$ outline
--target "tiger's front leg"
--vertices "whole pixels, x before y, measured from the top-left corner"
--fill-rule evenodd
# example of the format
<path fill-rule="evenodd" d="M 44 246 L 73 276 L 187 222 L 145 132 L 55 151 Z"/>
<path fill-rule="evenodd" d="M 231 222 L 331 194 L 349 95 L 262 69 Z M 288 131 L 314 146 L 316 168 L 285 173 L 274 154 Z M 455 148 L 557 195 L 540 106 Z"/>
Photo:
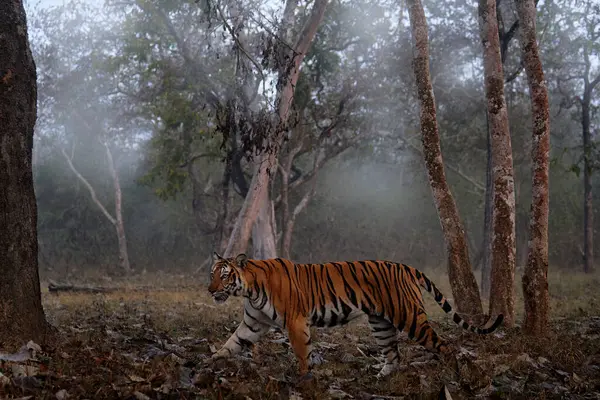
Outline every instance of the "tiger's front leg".
<path fill-rule="evenodd" d="M 313 350 L 309 324 L 307 318 L 300 317 L 288 323 L 288 335 L 290 342 L 290 344 L 299 362 L 299 370 L 300 378 L 299 382 L 312 379 L 312 376 L 309 372 L 309 359 Z"/>
<path fill-rule="evenodd" d="M 216 353 L 212 355 L 211 360 L 215 360 L 225 358 L 240 353 L 244 346 L 250 346 L 255 343 L 269 330 L 270 326 L 260 321 L 258 316 L 253 316 L 253 311 L 258 313 L 259 311 L 245 307 L 243 320 L 235 331 L 221 348 Z"/>

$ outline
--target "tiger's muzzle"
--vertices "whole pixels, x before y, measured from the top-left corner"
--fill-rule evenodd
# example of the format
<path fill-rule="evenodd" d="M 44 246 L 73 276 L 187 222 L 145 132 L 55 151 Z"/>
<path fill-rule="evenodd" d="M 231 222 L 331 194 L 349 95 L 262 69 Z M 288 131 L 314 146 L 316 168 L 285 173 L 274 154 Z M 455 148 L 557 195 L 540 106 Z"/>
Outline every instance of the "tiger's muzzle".
<path fill-rule="evenodd" d="M 213 301 L 214 299 L 215 303 L 219 304 L 223 303 L 228 299 L 229 295 L 227 292 L 223 291 L 220 291 L 212 293 Z"/>

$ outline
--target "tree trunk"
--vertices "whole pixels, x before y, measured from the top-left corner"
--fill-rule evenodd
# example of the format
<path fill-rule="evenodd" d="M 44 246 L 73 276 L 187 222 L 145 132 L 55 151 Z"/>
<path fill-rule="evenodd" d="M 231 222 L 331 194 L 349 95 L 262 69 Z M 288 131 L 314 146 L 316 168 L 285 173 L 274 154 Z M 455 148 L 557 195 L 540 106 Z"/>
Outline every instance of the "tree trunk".
<path fill-rule="evenodd" d="M 479 18 L 480 32 L 483 49 L 483 59 L 488 113 L 491 138 L 494 191 L 492 221 L 492 252 L 490 292 L 490 315 L 504 314 L 506 327 L 514 327 L 514 279 L 516 250 L 515 231 L 515 200 L 512 153 L 507 107 L 504 96 L 504 79 L 501 59 L 495 0 L 479 0 Z"/>
<path fill-rule="evenodd" d="M 273 204 L 270 199 L 269 192 L 265 190 L 257 218 L 252 229 L 252 241 L 253 257 L 257 259 L 268 259 L 277 257 L 276 232 Z"/>
<path fill-rule="evenodd" d="M 293 98 L 295 88 L 299 75 L 300 67 L 321 22 L 328 2 L 327 0 L 315 0 L 311 15 L 297 41 L 291 59 L 291 68 L 283 67 L 279 73 L 278 82 L 282 87 L 276 103 L 278 114 L 275 131 L 271 140 L 270 150 L 265 150 L 258 158 L 257 165 L 250 184 L 250 188 L 235 224 L 225 252 L 225 257 L 230 257 L 245 251 L 248 245 L 253 225 L 258 217 L 261 207 L 267 207 L 270 203 L 268 188 L 271 176 L 276 170 L 277 160 L 284 136 Z M 267 205 L 263 204 L 266 200 Z"/>
<path fill-rule="evenodd" d="M 50 330 L 42 306 L 38 268 L 37 208 L 33 182 L 32 161 L 33 138 L 37 109 L 36 67 L 29 47 L 26 18 L 22 1 L 0 1 L 0 98 L 0 244 L 0 326 L 0 348 L 9 351 L 16 349 L 31 339 L 42 344 Z"/>
<path fill-rule="evenodd" d="M 529 230 L 528 256 L 522 283 L 523 287 L 525 307 L 525 318 L 523 328 L 525 332 L 535 335 L 540 335 L 547 331 L 549 309 L 549 299 L 547 275 L 548 265 L 548 228 L 549 206 L 549 164 L 550 132 L 548 94 L 536 40 L 536 9 L 534 0 L 517 0 L 516 3 L 521 32 L 520 40 L 524 63 L 524 67 L 527 75 L 532 105 L 533 132 L 532 137 L 532 161 L 533 165 L 532 184 L 532 199 Z"/>
<path fill-rule="evenodd" d="M 125 273 L 130 273 L 131 269 L 128 254 L 128 250 L 122 210 L 122 193 L 119 178 L 109 146 L 105 144 L 109 168 L 113 181 L 115 196 L 115 226 L 117 234 L 119 251 L 119 262 L 122 269 Z"/>
<path fill-rule="evenodd" d="M 432 87 L 429 69 L 429 56 L 427 26 L 424 11 L 420 0 L 408 0 L 408 6 L 414 44 L 413 55 L 413 65 L 416 81 L 420 106 L 420 119 L 424 158 L 434 199 L 444 234 L 448 256 L 448 271 L 455 302 L 459 311 L 474 317 L 479 318 L 483 313 L 478 287 L 471 268 L 467 244 L 464 231 L 455 202 L 446 181 L 438 131 L 434 95 Z"/>
<path fill-rule="evenodd" d="M 586 84 L 585 92 L 582 101 L 582 124 L 583 140 L 584 162 L 583 172 L 584 190 L 584 272 L 589 273 L 594 272 L 593 225 L 593 204 L 591 179 L 592 171 L 591 148 L 590 119 L 590 114 L 591 92 Z"/>
<path fill-rule="evenodd" d="M 220 254 L 224 250 L 227 245 L 226 241 L 227 225 L 229 214 L 229 187 L 231 179 L 231 166 L 233 154 L 233 151 L 230 151 L 227 157 L 226 163 L 223 174 L 223 178 L 221 184 L 221 209 L 218 215 L 216 223 L 216 230 L 213 241 L 213 248 Z M 234 136 L 233 141 L 236 140 Z M 210 258 L 212 261 L 212 256 Z"/>
<path fill-rule="evenodd" d="M 488 123 L 486 146 L 487 157 L 486 172 L 486 189 L 485 194 L 484 217 L 483 246 L 483 262 L 481 274 L 481 293 L 484 299 L 489 299 L 490 291 L 491 258 L 492 228 L 493 198 L 492 161 L 492 155 L 491 140 L 489 126 L 489 119 L 486 112 L 486 119 Z"/>

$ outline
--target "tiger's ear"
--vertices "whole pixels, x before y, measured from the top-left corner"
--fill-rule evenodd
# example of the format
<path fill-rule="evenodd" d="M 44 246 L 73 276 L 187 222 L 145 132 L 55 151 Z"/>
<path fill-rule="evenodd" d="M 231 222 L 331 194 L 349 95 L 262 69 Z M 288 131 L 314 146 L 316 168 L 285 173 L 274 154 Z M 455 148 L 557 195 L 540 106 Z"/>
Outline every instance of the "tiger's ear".
<path fill-rule="evenodd" d="M 239 267 L 243 268 L 246 266 L 248 259 L 248 257 L 244 253 L 240 254 L 236 257 L 236 262 Z"/>
<path fill-rule="evenodd" d="M 215 262 L 223 259 L 223 257 L 216 252 L 213 252 L 213 262 Z"/>

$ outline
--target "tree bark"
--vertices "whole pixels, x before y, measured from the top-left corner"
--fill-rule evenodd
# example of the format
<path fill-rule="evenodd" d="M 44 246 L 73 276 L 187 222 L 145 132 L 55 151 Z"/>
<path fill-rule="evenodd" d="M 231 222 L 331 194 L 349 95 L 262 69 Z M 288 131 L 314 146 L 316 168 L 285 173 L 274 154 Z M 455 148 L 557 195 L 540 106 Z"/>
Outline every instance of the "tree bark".
<path fill-rule="evenodd" d="M 413 66 L 420 105 L 420 119 L 424 158 L 434 199 L 444 234 L 448 256 L 448 270 L 450 282 L 457 307 L 461 312 L 477 318 L 481 317 L 483 312 L 477 283 L 471 269 L 468 248 L 463 228 L 454 199 L 447 184 L 444 169 L 439 138 L 434 96 L 429 69 L 429 53 L 427 27 L 423 7 L 420 0 L 407 0 L 414 44 L 413 55 Z"/>
<path fill-rule="evenodd" d="M 484 211 L 483 250 L 483 261 L 481 275 L 481 293 L 484 298 L 489 299 L 490 293 L 491 258 L 492 245 L 492 234 L 493 192 L 492 167 L 492 153 L 491 140 L 489 126 L 489 119 L 486 115 L 488 129 L 486 133 L 487 138 L 486 143 L 487 160 L 486 167 L 486 185 Z"/>
<path fill-rule="evenodd" d="M 252 229 L 265 199 L 269 204 L 268 188 L 272 174 L 276 171 L 277 160 L 284 136 L 293 98 L 295 88 L 299 75 L 301 64 L 311 44 L 323 18 L 328 0 L 315 0 L 311 14 L 294 47 L 294 51 L 292 55 L 290 67 L 282 68 L 279 74 L 278 81 L 282 88 L 278 94 L 276 105 L 278 118 L 275 124 L 275 131 L 271 139 L 271 147 L 260 155 L 257 162 L 249 190 L 235 224 L 225 252 L 225 257 L 230 257 L 245 251 L 248 245 Z"/>
<path fill-rule="evenodd" d="M 33 180 L 32 163 L 33 138 L 37 109 L 36 67 L 29 47 L 26 17 L 22 1 L 0 1 L 0 228 L 0 310 L 0 348 L 13 351 L 31 339 L 42 344 L 50 331 L 42 306 L 38 268 L 37 209 Z"/>
<path fill-rule="evenodd" d="M 593 203 L 591 177 L 592 173 L 591 146 L 590 117 L 591 89 L 590 91 L 587 83 L 582 101 L 582 124 L 584 160 L 583 172 L 584 194 L 584 272 L 589 273 L 594 272 L 594 257 L 593 240 L 594 236 L 593 227 Z"/>
<path fill-rule="evenodd" d="M 109 168 L 113 181 L 115 196 L 115 226 L 117 234 L 119 251 L 119 262 L 123 271 L 130 274 L 131 270 L 128 253 L 128 249 L 122 210 L 122 193 L 118 173 L 115 166 L 113 157 L 109 147 L 105 142 L 107 157 Z"/>
<path fill-rule="evenodd" d="M 583 75 L 583 80 L 584 90 L 582 98 L 579 98 L 582 112 L 582 128 L 584 172 L 584 270 L 588 274 L 594 271 L 594 258 L 593 239 L 594 235 L 593 218 L 593 196 L 592 191 L 591 176 L 593 172 L 592 147 L 591 133 L 590 131 L 592 99 L 593 92 L 595 88 L 600 82 L 600 73 L 594 78 L 589 77 L 593 66 L 590 56 L 594 51 L 590 48 L 590 44 L 586 41 L 583 46 L 583 58 L 585 69 Z M 591 22 L 586 18 L 586 28 L 590 43 L 593 42 L 597 37 L 596 31 L 598 27 L 598 21 Z M 585 2 L 585 13 L 591 13 L 594 2 Z"/>
<path fill-rule="evenodd" d="M 268 259 L 277 257 L 276 232 L 276 222 L 274 216 L 274 210 L 273 203 L 270 198 L 268 189 L 263 194 L 263 199 L 259 201 L 261 205 L 255 222 L 252 229 L 252 241 L 253 257 L 257 259 Z"/>
<path fill-rule="evenodd" d="M 503 314 L 505 323 L 509 327 L 514 326 L 514 279 L 516 250 L 515 231 L 515 200 L 512 153 L 507 107 L 504 96 L 504 80 L 499 41 L 495 0 L 479 0 L 479 18 L 480 32 L 483 49 L 483 58 L 488 115 L 491 138 L 494 191 L 492 221 L 492 252 L 489 314 L 494 315 Z"/>
<path fill-rule="evenodd" d="M 535 335 L 541 335 L 546 331 L 549 315 L 549 299 L 547 275 L 548 267 L 548 229 L 549 207 L 549 165 L 550 131 L 548 94 L 536 39 L 536 9 L 534 0 L 517 0 L 516 3 L 521 32 L 520 37 L 521 50 L 523 55 L 524 65 L 528 80 L 531 100 L 533 125 L 532 130 L 532 162 L 533 166 L 532 183 L 532 201 L 530 213 L 528 252 L 527 262 L 522 281 L 525 305 L 525 317 L 523 328 L 525 332 Z"/>

